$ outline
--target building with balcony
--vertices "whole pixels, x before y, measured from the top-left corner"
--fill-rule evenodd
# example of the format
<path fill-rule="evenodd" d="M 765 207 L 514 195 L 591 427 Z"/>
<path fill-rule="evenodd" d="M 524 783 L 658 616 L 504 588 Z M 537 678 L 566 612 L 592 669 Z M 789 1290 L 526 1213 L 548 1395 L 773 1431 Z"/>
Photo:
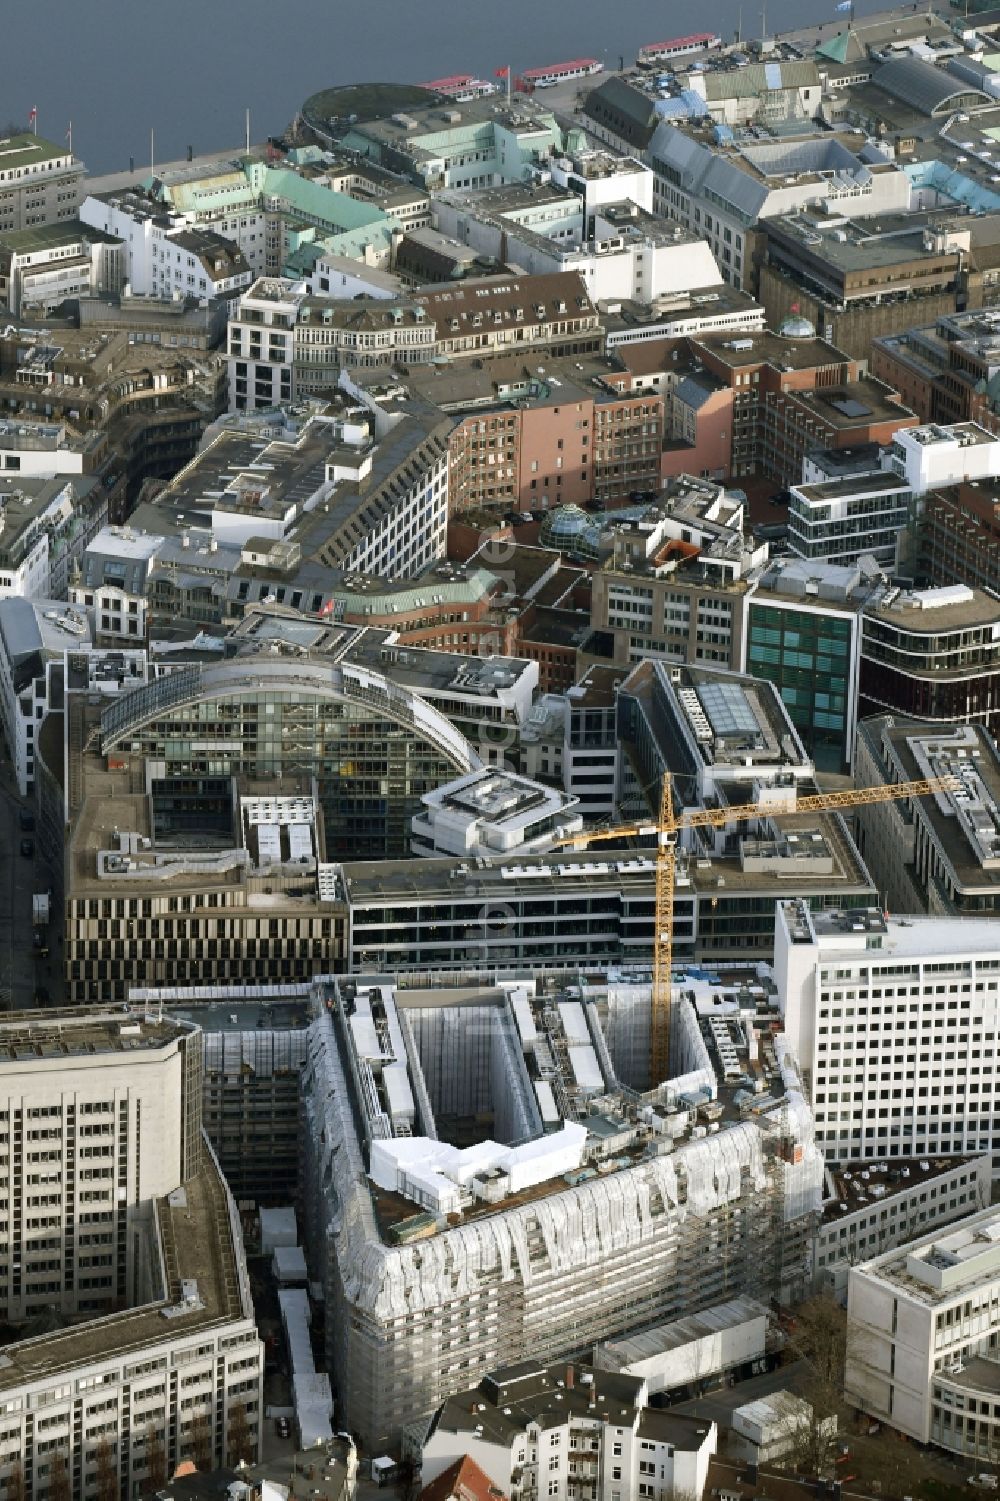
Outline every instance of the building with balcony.
<path fill-rule="evenodd" d="M 544 1366 L 532 1358 L 486 1375 L 476 1388 L 452 1397 L 435 1413 L 421 1448 L 421 1481 L 430 1485 L 460 1454 L 470 1454 L 493 1483 L 514 1501 L 549 1494 L 585 1501 L 663 1497 L 703 1493 L 710 1458 L 717 1450 L 717 1429 L 714 1423 L 649 1407 L 647 1383 L 641 1378 L 571 1362 Z"/>

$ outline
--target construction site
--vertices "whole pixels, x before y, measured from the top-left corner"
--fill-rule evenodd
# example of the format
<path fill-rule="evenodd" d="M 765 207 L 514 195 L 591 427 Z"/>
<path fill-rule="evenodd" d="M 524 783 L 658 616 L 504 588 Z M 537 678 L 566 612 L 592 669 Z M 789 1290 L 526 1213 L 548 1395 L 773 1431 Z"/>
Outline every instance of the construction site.
<path fill-rule="evenodd" d="M 675 992 L 670 1017 L 671 1078 L 648 1088 L 652 983 L 610 973 L 541 976 L 424 990 L 400 989 L 382 977 L 324 980 L 321 1012 L 311 1026 L 302 1080 L 304 1116 L 301 1194 L 310 1275 L 324 1285 L 329 1363 L 343 1423 L 369 1444 L 390 1444 L 455 1390 L 472 1386 L 490 1369 L 526 1358 L 546 1360 L 592 1349 L 594 1342 L 713 1305 L 747 1290 L 789 1299 L 804 1286 L 812 1227 L 822 1204 L 823 1164 L 794 1062 L 784 1048 L 771 981 L 750 970 L 726 978 L 689 974 Z"/>

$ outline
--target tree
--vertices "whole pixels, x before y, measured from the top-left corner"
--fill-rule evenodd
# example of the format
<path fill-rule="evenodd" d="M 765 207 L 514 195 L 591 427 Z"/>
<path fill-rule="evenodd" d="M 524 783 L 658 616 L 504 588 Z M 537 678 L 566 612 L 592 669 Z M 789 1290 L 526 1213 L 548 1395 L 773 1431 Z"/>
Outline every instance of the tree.
<path fill-rule="evenodd" d="M 71 1487 L 66 1456 L 61 1451 L 54 1454 L 50 1468 L 49 1501 L 70 1501 L 71 1493 Z"/>
<path fill-rule="evenodd" d="M 795 1393 L 810 1405 L 811 1415 L 808 1421 L 790 1428 L 788 1448 L 782 1464 L 815 1478 L 833 1475 L 837 1453 L 838 1433 L 845 1411 L 843 1398 L 847 1345 L 846 1313 L 829 1294 L 820 1294 L 796 1307 L 793 1325 L 788 1335 L 788 1348 L 800 1363 L 800 1372 L 795 1382 Z"/>
<path fill-rule="evenodd" d="M 6 1501 L 25 1501 L 26 1493 L 23 1467 L 20 1459 L 16 1457 L 11 1466 L 6 1485 Z"/>
<path fill-rule="evenodd" d="M 146 1488 L 149 1494 L 153 1494 L 165 1485 L 167 1477 L 166 1454 L 161 1430 L 150 1423 L 145 1430 L 145 1447 L 147 1470 Z"/>
<path fill-rule="evenodd" d="M 212 1433 L 210 1420 L 205 1412 L 198 1412 L 192 1421 L 191 1428 L 192 1450 L 195 1464 L 200 1470 L 209 1468 L 212 1458 Z"/>
<path fill-rule="evenodd" d="M 96 1448 L 97 1478 L 97 1493 L 98 1501 L 117 1501 L 119 1484 L 115 1452 L 114 1448 L 106 1435 L 102 1435 Z"/>
<path fill-rule="evenodd" d="M 246 1405 L 238 1402 L 231 1410 L 228 1427 L 228 1452 L 230 1465 L 234 1467 L 241 1463 L 250 1464 L 255 1460 L 255 1445 L 248 1421 Z"/>

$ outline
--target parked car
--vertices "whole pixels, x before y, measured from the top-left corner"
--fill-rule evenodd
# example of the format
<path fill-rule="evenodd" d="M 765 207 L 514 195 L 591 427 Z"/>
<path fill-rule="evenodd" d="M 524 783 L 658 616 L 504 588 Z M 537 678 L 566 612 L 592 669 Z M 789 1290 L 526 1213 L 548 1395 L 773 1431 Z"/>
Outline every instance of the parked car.
<path fill-rule="evenodd" d="M 35 821 L 34 814 L 29 810 L 25 808 L 21 808 L 19 812 L 19 824 L 22 832 L 33 832 L 35 828 Z"/>
<path fill-rule="evenodd" d="M 23 838 L 20 842 L 20 853 L 22 857 L 29 858 L 33 858 L 34 854 L 34 841 L 29 838 Z"/>

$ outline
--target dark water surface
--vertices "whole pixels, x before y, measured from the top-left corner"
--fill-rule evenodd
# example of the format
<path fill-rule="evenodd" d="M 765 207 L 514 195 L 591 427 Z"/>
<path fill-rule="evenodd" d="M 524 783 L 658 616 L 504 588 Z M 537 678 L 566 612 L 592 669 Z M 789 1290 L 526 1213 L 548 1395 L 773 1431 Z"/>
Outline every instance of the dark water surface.
<path fill-rule="evenodd" d="M 74 149 L 93 173 L 109 173 L 148 161 L 152 126 L 158 162 L 181 158 L 190 144 L 197 154 L 234 146 L 243 140 L 245 108 L 251 107 L 253 140 L 283 129 L 308 94 L 333 84 L 377 79 L 419 82 L 461 71 L 492 77 L 497 67 L 510 62 L 514 70 L 591 55 L 617 67 L 620 53 L 630 62 L 640 45 L 696 30 L 714 30 L 731 39 L 741 18 L 745 36 L 761 34 L 760 0 L 707 0 L 699 6 L 652 0 L 496 0 L 491 4 L 457 4 L 452 0 L 175 0 L 0 0 L 0 124 L 27 120 L 32 105 L 37 106 L 39 133 L 60 141 L 72 120 Z M 769 32 L 836 18 L 833 0 L 770 0 L 765 17 Z"/>

